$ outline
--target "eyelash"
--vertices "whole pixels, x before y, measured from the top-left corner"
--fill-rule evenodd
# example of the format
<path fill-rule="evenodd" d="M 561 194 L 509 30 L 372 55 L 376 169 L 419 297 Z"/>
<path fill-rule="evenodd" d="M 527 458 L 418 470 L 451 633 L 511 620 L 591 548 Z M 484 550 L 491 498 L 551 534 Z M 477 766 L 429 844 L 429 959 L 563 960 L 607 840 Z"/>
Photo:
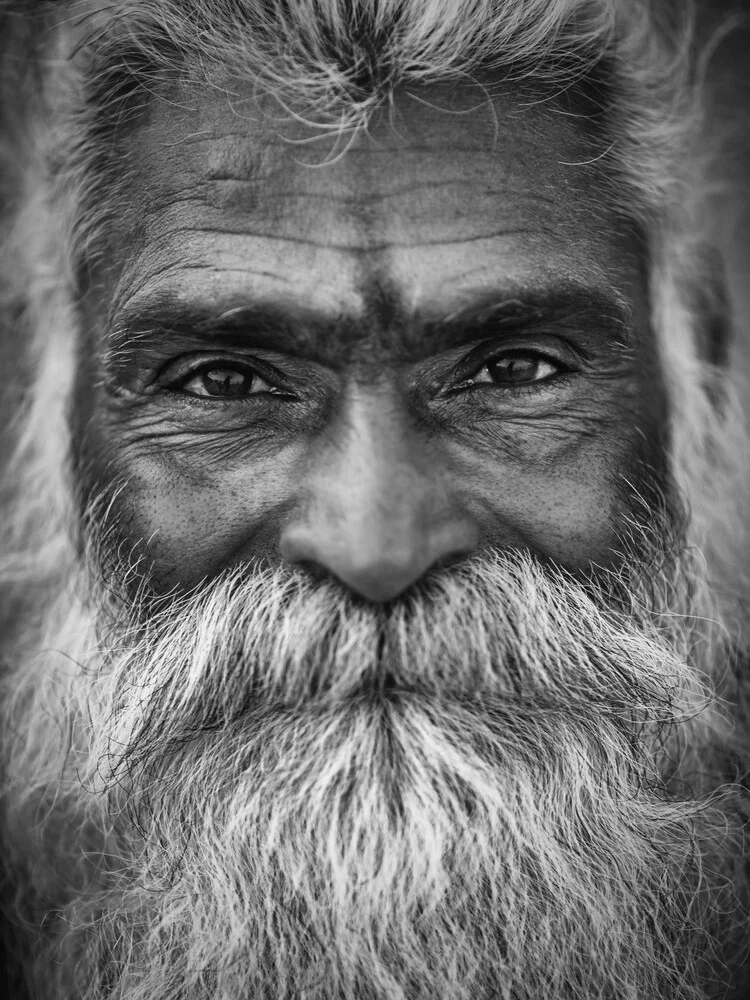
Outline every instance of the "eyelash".
<path fill-rule="evenodd" d="M 284 399 L 288 401 L 294 397 L 292 393 L 279 383 L 283 381 L 277 371 L 259 362 L 249 364 L 235 360 L 234 358 L 212 358 L 185 372 L 177 378 L 162 383 L 163 388 L 179 396 L 187 403 L 200 405 L 233 404 L 241 403 L 254 405 L 262 400 L 266 404 Z M 243 396 L 228 397 L 214 396 L 201 396 L 184 390 L 185 385 L 202 374 L 220 367 L 230 368 L 246 375 L 257 375 L 279 391 L 274 393 L 266 392 L 253 393 Z"/>
<path fill-rule="evenodd" d="M 233 358 L 217 357 L 208 360 L 182 374 L 177 378 L 162 383 L 163 388 L 181 397 L 183 403 L 214 407 L 218 404 L 274 405 L 295 400 L 295 394 L 283 385 L 283 379 L 276 369 L 254 360 L 253 364 L 241 362 Z M 448 398 L 488 391 L 502 391 L 505 396 L 519 397 L 536 395 L 552 384 L 563 382 L 575 373 L 575 369 L 553 354 L 531 348 L 517 347 L 504 348 L 482 358 L 466 359 L 453 378 L 459 383 L 444 390 L 441 395 Z M 559 370 L 554 374 L 533 382 L 501 385 L 487 383 L 465 386 L 459 384 L 478 374 L 487 366 L 513 352 L 534 356 L 555 366 Z M 273 393 L 264 391 L 236 397 L 202 396 L 183 390 L 184 385 L 203 373 L 221 366 L 234 369 L 247 375 L 256 374 L 278 391 Z"/>
<path fill-rule="evenodd" d="M 504 396 L 518 397 L 538 395 L 554 384 L 558 385 L 568 380 L 573 373 L 569 369 L 549 377 L 525 384 L 503 386 L 488 384 L 482 384 L 471 386 L 455 391 L 455 395 L 466 394 L 476 394 L 484 392 L 502 392 Z"/>
<path fill-rule="evenodd" d="M 467 359 L 461 367 L 459 384 L 481 372 L 485 367 L 510 354 L 516 353 L 535 356 L 538 360 L 547 362 L 559 369 L 554 374 L 533 382 L 525 383 L 500 385 L 485 383 L 469 386 L 454 386 L 445 392 L 447 397 L 480 392 L 501 390 L 504 394 L 517 397 L 535 395 L 551 385 L 566 381 L 575 374 L 575 369 L 555 355 L 532 348 L 516 346 L 504 348 L 480 359 L 476 359 L 469 365 Z"/>

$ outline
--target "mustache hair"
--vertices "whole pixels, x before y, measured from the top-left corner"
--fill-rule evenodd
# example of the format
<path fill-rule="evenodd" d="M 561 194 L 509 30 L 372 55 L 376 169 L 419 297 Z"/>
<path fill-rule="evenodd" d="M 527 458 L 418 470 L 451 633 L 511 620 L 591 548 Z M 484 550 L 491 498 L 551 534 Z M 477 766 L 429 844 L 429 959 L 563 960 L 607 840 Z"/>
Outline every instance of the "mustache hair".
<path fill-rule="evenodd" d="M 687 663 L 693 632 L 684 625 L 690 618 L 673 599 L 678 590 L 663 561 L 658 582 L 664 592 L 656 596 L 654 579 L 642 593 L 615 571 L 605 575 L 610 590 L 605 600 L 601 583 L 587 586 L 553 565 L 543 567 L 530 554 L 492 552 L 450 569 L 431 573 L 405 596 L 383 607 L 362 600 L 331 579 L 318 579 L 289 567 L 258 564 L 225 573 L 207 588 L 198 588 L 186 595 L 119 601 L 115 618 L 107 611 L 100 622 L 98 643 L 112 703 L 107 709 L 140 747 L 152 728 L 161 743 L 222 726 L 259 707 L 282 709 L 327 707 L 359 698 L 392 698 L 411 692 L 435 699 L 468 700 L 488 706 L 494 701 L 556 707 L 588 706 L 635 721 L 663 721 L 676 708 L 663 693 L 690 688 L 699 698 L 700 677 Z M 631 654 L 649 666 L 636 671 L 628 666 Z M 679 624 L 674 628 L 659 607 Z M 150 667 L 141 668 L 144 652 Z"/>
<path fill-rule="evenodd" d="M 642 586 L 611 573 L 608 584 L 587 585 L 522 553 L 496 552 L 432 575 L 392 607 L 371 607 L 330 581 L 318 581 L 290 568 L 256 566 L 233 571 L 186 596 L 112 604 L 98 593 L 97 651 L 61 710 L 81 742 L 48 788 L 47 828 L 77 830 L 49 851 L 58 897 L 44 907 L 50 928 L 38 961 L 39 997 L 136 1000 L 252 996 L 258 998 L 460 1000 L 614 997 L 704 999 L 740 946 L 745 917 L 745 792 L 730 779 L 734 745 L 730 722 L 717 707 L 712 677 L 697 663 L 701 622 L 694 611 L 696 579 L 666 564 Z M 38 734 L 38 705 L 28 713 Z"/>

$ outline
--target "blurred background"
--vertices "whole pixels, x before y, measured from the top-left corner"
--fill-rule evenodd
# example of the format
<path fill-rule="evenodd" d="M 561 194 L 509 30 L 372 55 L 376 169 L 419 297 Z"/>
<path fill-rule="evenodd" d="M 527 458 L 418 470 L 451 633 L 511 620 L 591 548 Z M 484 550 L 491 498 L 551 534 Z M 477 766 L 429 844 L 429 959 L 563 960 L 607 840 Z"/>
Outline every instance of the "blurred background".
<path fill-rule="evenodd" d="M 716 166 L 716 192 L 713 199 L 715 240 L 725 254 L 728 272 L 729 291 L 735 315 L 737 334 L 735 361 L 743 371 L 747 384 L 743 397 L 746 412 L 750 423 L 750 0 L 699 0 L 701 21 L 700 28 L 702 38 L 709 39 L 728 18 L 735 22 L 734 30 L 717 44 L 709 65 L 709 78 L 711 82 L 710 111 L 714 129 L 721 138 L 722 155 Z"/>

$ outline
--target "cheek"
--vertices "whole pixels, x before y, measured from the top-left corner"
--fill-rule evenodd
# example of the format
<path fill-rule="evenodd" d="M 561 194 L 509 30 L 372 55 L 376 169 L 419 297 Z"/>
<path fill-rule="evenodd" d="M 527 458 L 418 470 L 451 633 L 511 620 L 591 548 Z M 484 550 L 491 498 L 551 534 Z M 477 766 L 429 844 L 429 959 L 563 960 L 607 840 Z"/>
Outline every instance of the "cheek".
<path fill-rule="evenodd" d="M 473 474 L 473 504 L 482 506 L 486 525 L 485 538 L 488 544 L 502 544 L 509 525 L 521 545 L 574 571 L 586 569 L 592 562 L 605 566 L 616 561 L 620 537 L 631 509 L 628 483 L 641 483 L 644 479 L 644 466 L 637 453 L 598 443 L 577 448 L 575 455 L 539 464 L 495 466 Z"/>
<path fill-rule="evenodd" d="M 528 425 L 517 434 L 507 460 L 500 463 L 485 462 L 478 473 L 476 465 L 464 474 L 480 483 L 484 505 L 493 512 L 496 524 L 512 523 L 529 549 L 574 571 L 585 571 L 594 563 L 602 567 L 616 566 L 631 549 L 627 539 L 637 523 L 650 528 L 669 491 L 667 402 L 657 364 L 646 364 L 627 390 L 615 391 L 585 413 L 568 414 L 552 424 Z"/>
<path fill-rule="evenodd" d="M 628 547 L 622 541 L 632 530 L 634 521 L 651 523 L 667 486 L 666 402 L 657 375 L 584 409 L 577 407 L 553 418 L 501 426 L 496 434 L 485 435 L 481 443 L 468 439 L 453 451 L 457 479 L 469 485 L 467 492 L 485 527 L 484 536 L 487 545 L 519 544 L 574 571 L 586 570 L 593 562 L 601 566 L 616 565 Z"/>
<path fill-rule="evenodd" d="M 147 423 L 123 414 L 90 386 L 100 384 L 99 372 L 89 359 L 81 357 L 69 420 L 78 507 L 82 514 L 94 507 L 93 523 L 107 532 L 106 552 L 116 552 L 118 563 L 138 563 L 158 593 L 175 587 L 188 588 L 223 571 L 250 537 L 255 555 L 271 558 L 276 548 L 274 529 L 289 503 L 294 447 L 255 447 L 251 461 L 232 461 L 230 444 L 216 445 L 217 435 L 194 436 L 187 447 L 183 436 L 163 432 L 147 433 Z"/>
<path fill-rule="evenodd" d="M 112 519 L 125 550 L 140 553 L 145 547 L 154 589 L 187 588 L 249 556 L 278 561 L 278 543 L 284 523 L 299 501 L 300 473 L 306 464 L 304 449 L 292 444 L 272 455 L 232 467 L 202 469 L 161 453 L 146 454 L 136 446 L 121 446 L 111 449 L 118 457 L 108 463 L 111 481 L 128 483 L 113 506 Z M 449 461 L 453 496 L 479 521 L 483 546 L 523 546 L 574 571 L 585 569 L 592 561 L 605 566 L 615 561 L 624 515 L 629 512 L 626 483 L 644 483 L 644 459 L 631 448 L 596 442 L 550 462 L 488 464 L 465 452 L 461 461 Z"/>
<path fill-rule="evenodd" d="M 146 561 L 151 568 L 151 584 L 158 593 L 173 587 L 188 588 L 205 578 L 213 578 L 250 549 L 255 558 L 274 558 L 281 521 L 293 500 L 294 448 L 255 461 L 251 470 L 239 466 L 223 470 L 210 468 L 198 471 L 193 463 L 188 466 L 163 454 L 148 454 L 138 447 L 120 447 L 120 456 L 108 463 L 110 484 L 122 484 L 122 489 L 112 505 L 110 519 L 123 550 L 146 554 Z"/>

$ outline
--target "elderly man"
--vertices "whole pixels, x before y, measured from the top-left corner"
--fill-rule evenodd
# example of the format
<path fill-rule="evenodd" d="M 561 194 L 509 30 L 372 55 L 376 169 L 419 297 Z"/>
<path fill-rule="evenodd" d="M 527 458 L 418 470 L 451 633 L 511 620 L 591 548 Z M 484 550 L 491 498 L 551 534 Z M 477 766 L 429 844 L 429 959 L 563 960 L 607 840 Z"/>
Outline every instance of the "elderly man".
<path fill-rule="evenodd" d="M 688 3 L 640 0 L 5 0 L 3 9 L 6 211 L 3 256 L 4 318 L 26 389 L 15 426 L 3 521 L 2 849 L 8 953 L 18 995 L 41 1000 L 678 1000 L 747 995 L 747 695 L 742 556 L 743 434 L 733 393 L 719 263 L 701 231 L 703 144 Z"/>

